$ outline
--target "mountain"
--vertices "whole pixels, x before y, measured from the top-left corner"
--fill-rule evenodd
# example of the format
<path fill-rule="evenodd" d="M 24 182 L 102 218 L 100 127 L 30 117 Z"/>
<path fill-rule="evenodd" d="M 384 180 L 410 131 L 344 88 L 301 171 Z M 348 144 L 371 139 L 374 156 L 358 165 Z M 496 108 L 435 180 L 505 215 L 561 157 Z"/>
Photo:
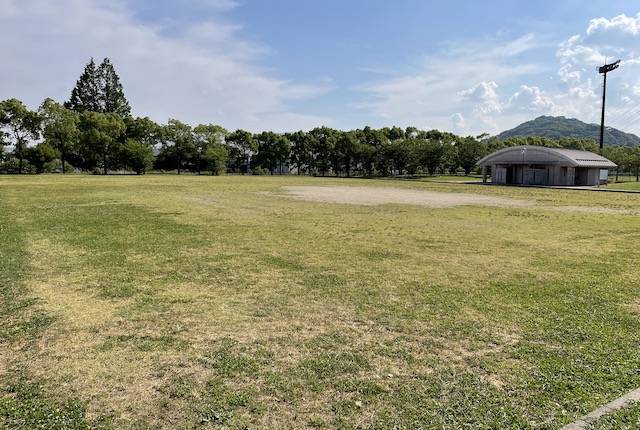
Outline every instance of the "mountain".
<path fill-rule="evenodd" d="M 542 116 L 530 121 L 526 122 L 510 130 L 504 131 L 498 135 L 498 140 L 506 140 L 513 137 L 539 136 L 557 140 L 568 137 L 593 140 L 599 144 L 600 126 L 596 124 L 588 124 L 576 119 L 561 117 Z M 640 137 L 633 134 L 623 132 L 613 128 L 605 128 L 604 142 L 606 146 L 633 146 L 640 145 Z"/>

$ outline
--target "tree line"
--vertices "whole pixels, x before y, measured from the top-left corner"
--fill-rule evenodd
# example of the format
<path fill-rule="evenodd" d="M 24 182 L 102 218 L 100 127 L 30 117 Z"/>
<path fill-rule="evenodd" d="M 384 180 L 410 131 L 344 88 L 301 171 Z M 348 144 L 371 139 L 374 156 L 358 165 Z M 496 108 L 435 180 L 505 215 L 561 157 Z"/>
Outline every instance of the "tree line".
<path fill-rule="evenodd" d="M 320 175 L 357 176 L 456 173 L 468 175 L 476 170 L 476 162 L 489 153 L 508 146 L 521 145 L 562 146 L 599 152 L 595 141 L 575 138 L 551 139 L 540 137 L 514 138 L 500 140 L 486 136 L 464 137 L 436 130 L 425 131 L 412 127 L 404 129 L 398 127 L 372 128 L 344 131 L 323 127 L 281 134 L 270 131 L 254 133 L 239 129 L 231 132 L 216 124 L 201 124 L 194 127 L 173 118 L 165 124 L 158 124 L 148 118 L 133 118 L 120 81 L 111 62 L 106 57 L 99 66 L 91 58 L 68 99 L 63 105 L 48 97 L 36 111 L 30 111 L 18 99 L 10 99 L 0 102 L 0 171 L 8 173 L 30 173 L 84 171 L 106 174 L 110 172 L 131 172 L 142 174 L 151 170 L 217 174 L 226 173 L 282 174 L 287 173 Z M 640 147 L 606 147 L 604 155 L 620 165 L 620 171 L 633 171 L 637 176 L 640 169 Z M 3 146 L 12 146 L 12 152 L 3 151 Z"/>

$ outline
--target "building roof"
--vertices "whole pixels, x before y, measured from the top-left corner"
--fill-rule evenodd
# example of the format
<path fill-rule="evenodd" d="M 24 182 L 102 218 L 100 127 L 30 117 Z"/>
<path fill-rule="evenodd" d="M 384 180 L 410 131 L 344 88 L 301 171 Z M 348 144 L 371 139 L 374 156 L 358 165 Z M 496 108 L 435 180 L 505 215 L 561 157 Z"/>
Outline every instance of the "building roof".
<path fill-rule="evenodd" d="M 594 167 L 609 168 L 618 167 L 615 163 L 602 156 L 589 151 L 566 148 L 535 146 L 515 146 L 499 150 L 483 158 L 476 164 L 480 166 L 489 166 L 493 164 L 514 164 L 518 165 L 527 164 L 541 164 L 562 165 L 572 167 Z"/>

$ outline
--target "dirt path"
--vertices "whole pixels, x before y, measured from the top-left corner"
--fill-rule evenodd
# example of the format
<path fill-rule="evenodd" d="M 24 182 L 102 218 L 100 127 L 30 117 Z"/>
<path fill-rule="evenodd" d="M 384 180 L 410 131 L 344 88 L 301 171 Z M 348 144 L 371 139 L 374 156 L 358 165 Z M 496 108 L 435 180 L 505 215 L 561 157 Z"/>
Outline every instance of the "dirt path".
<path fill-rule="evenodd" d="M 497 197 L 473 194 L 440 192 L 400 188 L 382 187 L 322 186 L 289 186 L 283 188 L 287 197 L 300 200 L 318 202 L 360 205 L 405 204 L 416 205 L 434 208 L 450 208 L 463 205 L 484 206 L 493 206 L 511 208 L 532 208 L 548 210 L 610 214 L 629 214 L 638 215 L 636 211 L 619 210 L 599 207 L 563 206 L 542 206 L 533 201 Z"/>

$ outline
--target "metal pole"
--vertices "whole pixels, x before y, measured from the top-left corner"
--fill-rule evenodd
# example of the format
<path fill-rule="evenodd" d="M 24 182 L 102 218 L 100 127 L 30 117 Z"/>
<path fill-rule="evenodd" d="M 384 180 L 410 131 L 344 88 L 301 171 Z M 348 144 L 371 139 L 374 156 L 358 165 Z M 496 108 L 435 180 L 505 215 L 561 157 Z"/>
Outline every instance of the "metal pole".
<path fill-rule="evenodd" d="M 524 148 L 521 150 L 522 158 L 522 165 L 521 170 L 522 168 L 521 177 L 521 185 L 524 185 L 524 164 L 525 160 L 526 148 Z"/>
<path fill-rule="evenodd" d="M 600 156 L 603 152 L 604 140 L 604 134 L 605 112 L 606 90 L 607 71 L 604 71 L 603 93 L 602 102 L 601 122 L 599 146 L 600 150 Z"/>
<path fill-rule="evenodd" d="M 598 72 L 604 75 L 603 89 L 602 110 L 601 118 L 600 139 L 600 154 L 602 155 L 603 151 L 604 141 L 604 131 L 605 111 L 606 89 L 606 83 L 607 73 L 616 69 L 619 67 L 620 60 L 610 64 L 606 64 L 598 68 Z"/>

